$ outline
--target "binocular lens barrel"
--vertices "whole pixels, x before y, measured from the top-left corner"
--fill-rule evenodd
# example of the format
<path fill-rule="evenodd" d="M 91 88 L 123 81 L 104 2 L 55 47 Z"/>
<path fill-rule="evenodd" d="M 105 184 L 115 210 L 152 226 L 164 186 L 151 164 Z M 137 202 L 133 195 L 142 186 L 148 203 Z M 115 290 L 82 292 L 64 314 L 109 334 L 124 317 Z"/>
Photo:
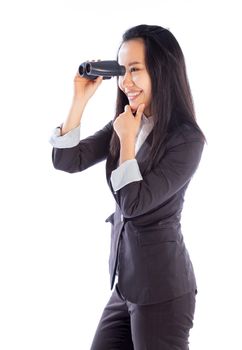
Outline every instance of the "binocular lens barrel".
<path fill-rule="evenodd" d="M 95 79 L 99 76 L 103 76 L 103 79 L 109 79 L 114 76 L 121 76 L 125 74 L 125 67 L 119 64 L 117 61 L 110 60 L 108 61 L 103 61 L 91 62 L 87 61 L 82 63 L 79 67 L 79 72 L 80 76 L 93 80 Z"/>

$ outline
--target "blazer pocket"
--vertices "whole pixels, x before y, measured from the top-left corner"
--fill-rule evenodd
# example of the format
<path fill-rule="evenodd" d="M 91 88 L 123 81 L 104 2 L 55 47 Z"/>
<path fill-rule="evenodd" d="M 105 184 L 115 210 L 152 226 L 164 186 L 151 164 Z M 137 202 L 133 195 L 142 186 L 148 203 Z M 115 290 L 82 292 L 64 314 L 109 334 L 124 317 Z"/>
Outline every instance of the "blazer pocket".
<path fill-rule="evenodd" d="M 168 229 L 164 229 L 158 228 L 157 229 L 148 231 L 142 231 L 138 232 L 138 240 L 140 245 L 143 246 L 153 245 L 157 244 L 166 243 L 176 243 L 178 239 L 177 234 L 177 233 L 172 230 Z"/>
<path fill-rule="evenodd" d="M 114 225 L 114 213 L 112 213 L 105 221 L 105 222 L 109 222 Z"/>

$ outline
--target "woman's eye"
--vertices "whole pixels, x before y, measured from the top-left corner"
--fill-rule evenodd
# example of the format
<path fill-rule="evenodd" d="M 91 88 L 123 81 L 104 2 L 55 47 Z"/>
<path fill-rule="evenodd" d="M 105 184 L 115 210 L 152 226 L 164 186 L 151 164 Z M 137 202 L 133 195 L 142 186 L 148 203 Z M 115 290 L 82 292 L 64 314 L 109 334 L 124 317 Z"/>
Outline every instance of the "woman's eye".
<path fill-rule="evenodd" d="M 135 67 L 131 67 L 130 70 L 130 72 L 134 72 L 138 70 L 139 69 Z"/>

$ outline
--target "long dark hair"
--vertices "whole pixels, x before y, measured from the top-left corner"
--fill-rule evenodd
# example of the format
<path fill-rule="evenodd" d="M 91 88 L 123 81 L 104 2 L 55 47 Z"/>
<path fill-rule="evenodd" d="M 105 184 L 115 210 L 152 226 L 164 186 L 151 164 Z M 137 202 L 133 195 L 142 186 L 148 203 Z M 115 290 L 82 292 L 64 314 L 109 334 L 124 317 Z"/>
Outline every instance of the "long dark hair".
<path fill-rule="evenodd" d="M 201 133 L 201 137 L 205 140 L 204 136 L 196 121 L 193 101 L 186 71 L 184 56 L 179 44 L 173 34 L 167 29 L 154 25 L 138 25 L 127 30 L 123 35 L 121 46 L 126 41 L 139 38 L 143 39 L 145 50 L 145 59 L 146 67 L 151 79 L 152 90 L 151 113 L 154 119 L 153 139 L 152 141 L 151 152 L 148 156 L 148 169 L 150 169 L 157 155 L 162 154 L 161 150 L 168 135 L 175 129 L 184 123 L 192 125 Z M 124 106 L 130 103 L 126 96 L 118 86 L 116 105 L 116 111 L 114 121 L 124 110 Z M 110 151 L 113 161 L 117 161 L 120 151 L 120 143 L 117 135 L 114 131 L 110 143 Z"/>

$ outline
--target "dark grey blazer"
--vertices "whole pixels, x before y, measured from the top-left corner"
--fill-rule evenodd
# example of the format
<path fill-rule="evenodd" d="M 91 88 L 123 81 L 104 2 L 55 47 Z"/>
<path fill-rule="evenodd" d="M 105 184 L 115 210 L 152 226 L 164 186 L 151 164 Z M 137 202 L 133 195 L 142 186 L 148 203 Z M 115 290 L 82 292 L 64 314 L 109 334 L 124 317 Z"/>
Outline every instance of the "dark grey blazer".
<path fill-rule="evenodd" d="M 143 176 L 146 166 L 145 155 L 149 154 L 153 135 L 152 131 L 138 152 L 136 158 L 144 180 L 130 183 L 114 193 L 110 180 L 111 171 L 115 168 L 110 161 L 109 148 L 110 139 L 113 131 L 112 122 L 109 122 L 104 128 L 93 135 L 83 140 L 76 147 L 65 149 L 53 148 L 53 164 L 56 169 L 66 171 L 71 173 L 81 171 L 105 159 L 107 180 L 116 202 L 116 211 L 105 220 L 111 223 L 111 248 L 109 262 L 111 285 L 111 289 L 118 269 L 118 280 L 119 288 L 124 297 L 131 302 L 139 304 L 150 304 L 164 301 L 173 298 L 191 291 L 195 291 L 197 287 L 192 264 L 185 246 L 181 230 L 180 222 L 185 192 L 192 176 L 197 168 L 203 151 L 204 142 L 199 132 L 195 130 L 192 126 L 184 125 L 171 134 L 166 143 L 165 151 L 159 163 L 147 174 Z"/>

